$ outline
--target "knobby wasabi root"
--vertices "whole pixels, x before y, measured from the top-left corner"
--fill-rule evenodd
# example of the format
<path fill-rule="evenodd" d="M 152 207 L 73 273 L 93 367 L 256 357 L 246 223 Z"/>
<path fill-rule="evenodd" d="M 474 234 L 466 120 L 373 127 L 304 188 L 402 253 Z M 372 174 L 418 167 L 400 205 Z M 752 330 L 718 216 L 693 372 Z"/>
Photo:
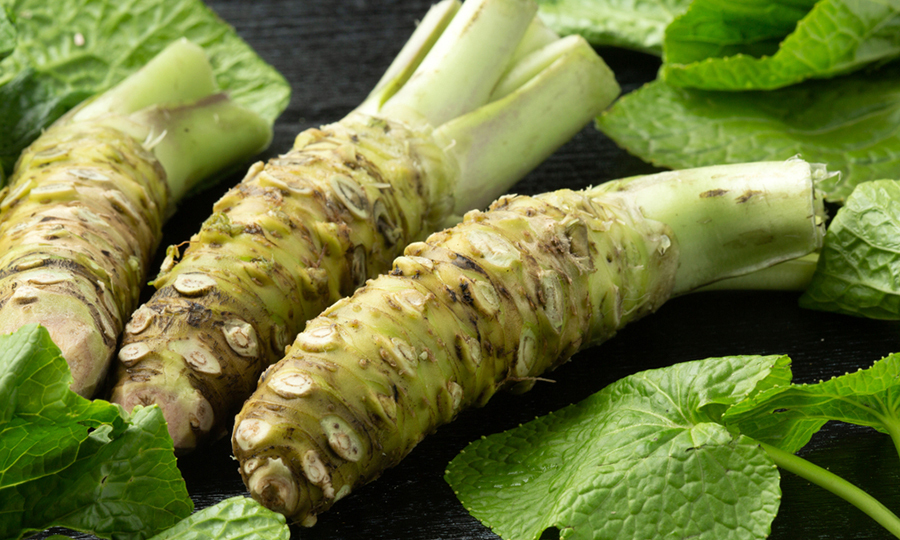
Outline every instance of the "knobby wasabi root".
<path fill-rule="evenodd" d="M 385 272 L 407 244 L 420 240 L 469 209 L 491 201 L 582 128 L 620 92 L 610 70 L 581 38 L 559 38 L 540 24 L 534 3 L 526 0 L 472 0 L 463 5 L 447 0 L 433 7 L 369 97 L 341 121 L 299 133 L 290 152 L 252 166 L 244 179 L 215 204 L 212 214 L 182 250 L 173 246 L 155 283 L 157 293 L 135 312 L 126 328 L 111 399 L 127 408 L 156 403 L 163 409 L 177 451 L 184 453 L 227 434 L 236 411 L 256 387 L 260 372 L 280 358 L 308 320 L 379 273 Z"/>
<path fill-rule="evenodd" d="M 166 413 L 177 448 L 192 447 L 195 433 L 210 433 L 216 421 L 234 407 L 235 396 L 250 395 L 262 370 L 280 357 L 305 322 L 379 272 L 409 243 L 427 231 L 436 230 L 449 209 L 448 183 L 439 177 L 443 164 L 430 162 L 442 156 L 429 140 L 395 123 L 357 114 L 346 121 L 301 133 L 291 152 L 253 166 L 241 183 L 221 198 L 176 265 L 174 248 L 155 284 L 158 292 L 131 317 L 119 355 L 121 376 L 111 398 L 128 408 L 145 403 L 159 403 Z M 220 419 L 218 430 L 226 428 Z"/>
<path fill-rule="evenodd" d="M 578 351 L 602 343 L 628 323 L 655 311 L 669 298 L 711 283 L 806 254 L 821 245 L 823 208 L 813 184 L 825 169 L 796 160 L 782 163 L 742 164 L 665 173 L 610 182 L 581 192 L 565 190 L 533 197 L 503 196 L 487 212 L 469 211 L 461 224 L 408 246 L 387 274 L 377 277 L 309 322 L 282 359 L 263 373 L 258 387 L 236 418 L 232 441 L 242 477 L 254 499 L 300 523 L 311 526 L 322 511 L 398 462 L 425 436 L 466 408 L 482 406 L 499 390 L 527 391 L 542 374 L 560 365 Z"/>
<path fill-rule="evenodd" d="M 115 129 L 101 126 L 64 126 L 50 129 L 32 145 L 20 161 L 18 171 L 0 205 L 3 217 L 0 223 L 0 309 L 0 331 L 7 333 L 36 320 L 47 328 L 66 356 L 77 385 L 72 389 L 89 396 L 105 374 L 105 363 L 91 360 L 95 358 L 110 359 L 129 309 L 136 305 L 150 257 L 161 235 L 162 213 L 167 206 L 169 194 L 162 165 L 132 137 Z"/>
<path fill-rule="evenodd" d="M 30 322 L 45 325 L 68 362 L 73 375 L 72 389 L 89 398 L 103 381 L 128 315 L 134 310 L 147 275 L 147 267 L 161 237 L 163 222 L 189 185 L 262 149 L 272 137 L 263 121 L 216 92 L 205 52 L 187 41 L 177 41 L 159 54 L 149 65 L 108 92 L 80 106 L 56 122 L 23 153 L 0 199 L 0 332 L 9 333 Z M 243 123 L 241 134 L 216 135 L 212 132 L 233 127 Z M 205 136 L 199 140 L 176 129 L 188 127 Z M 172 151 L 184 145 L 201 154 L 181 155 Z"/>

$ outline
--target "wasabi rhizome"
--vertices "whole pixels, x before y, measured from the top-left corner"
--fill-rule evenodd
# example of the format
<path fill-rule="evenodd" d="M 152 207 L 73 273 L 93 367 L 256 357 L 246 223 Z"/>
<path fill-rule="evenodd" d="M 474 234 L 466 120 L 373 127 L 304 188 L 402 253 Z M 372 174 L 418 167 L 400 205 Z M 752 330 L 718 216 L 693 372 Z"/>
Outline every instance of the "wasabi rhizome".
<path fill-rule="evenodd" d="M 184 39 L 172 43 L 141 69 L 105 93 L 88 100 L 58 120 L 23 152 L 0 202 L 0 330 L 7 334 L 31 322 L 45 326 L 68 362 L 73 375 L 72 389 L 84 396 L 91 397 L 105 378 L 126 320 L 134 310 L 147 277 L 149 263 L 161 239 L 163 222 L 192 187 L 219 171 L 243 162 L 265 148 L 272 138 L 271 124 L 219 91 L 205 50 Z"/>
<path fill-rule="evenodd" d="M 174 246 L 154 284 L 159 290 L 134 315 L 126 328 L 112 400 L 130 410 L 134 405 L 157 403 L 163 409 L 177 450 L 185 452 L 228 433 L 235 412 L 256 387 L 260 372 L 279 359 L 307 321 L 378 273 L 389 271 L 392 260 L 409 244 L 457 219 L 467 210 L 487 205 L 579 131 L 620 93 L 610 69 L 582 37 L 559 38 L 536 19 L 536 4 L 527 0 L 444 0 L 429 11 L 368 98 L 341 121 L 299 133 L 289 152 L 251 167 L 242 182 L 223 196 L 182 254 Z"/>
<path fill-rule="evenodd" d="M 405 457 L 421 439 L 466 408 L 483 405 L 500 389 L 528 390 L 545 371 L 555 368 L 580 350 L 604 342 L 626 324 L 654 311 L 672 296 L 688 293 L 706 284 L 750 272 L 812 252 L 822 244 L 824 208 L 815 183 L 830 174 L 822 166 L 796 160 L 740 164 L 666 172 L 605 183 L 583 191 L 562 190 L 534 197 L 504 195 L 485 212 L 470 211 L 461 224 L 409 245 L 390 273 L 376 278 L 308 323 L 282 360 L 263 373 L 259 387 L 236 418 L 232 446 L 246 484 L 255 499 L 305 525 L 353 489 L 372 480 Z"/>

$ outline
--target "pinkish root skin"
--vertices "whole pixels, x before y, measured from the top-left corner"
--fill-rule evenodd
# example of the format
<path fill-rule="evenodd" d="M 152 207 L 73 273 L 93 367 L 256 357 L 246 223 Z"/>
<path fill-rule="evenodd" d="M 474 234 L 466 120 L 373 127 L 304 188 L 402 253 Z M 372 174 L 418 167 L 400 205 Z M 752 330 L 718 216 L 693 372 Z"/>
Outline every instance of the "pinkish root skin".
<path fill-rule="evenodd" d="M 48 295 L 47 291 L 42 291 L 38 301 L 18 303 L 11 301 L 4 306 L 0 324 L 0 333 L 4 334 L 14 332 L 24 325 L 32 323 L 37 320 L 47 329 L 53 341 L 61 351 L 63 357 L 68 363 L 73 379 L 70 386 L 71 390 L 86 398 L 90 398 L 104 379 L 109 365 L 108 360 L 112 353 L 112 346 L 105 343 L 102 331 L 93 324 L 94 319 L 88 307 L 64 295 Z"/>
<path fill-rule="evenodd" d="M 109 400 L 120 405 L 129 412 L 136 406 L 158 405 L 167 421 L 167 427 L 177 454 L 184 454 L 195 448 L 197 441 L 197 431 L 204 427 L 208 432 L 213 420 L 213 412 L 209 402 L 193 390 L 189 396 L 182 393 L 165 391 L 158 385 L 151 386 L 140 383 L 132 383 L 118 386 Z"/>

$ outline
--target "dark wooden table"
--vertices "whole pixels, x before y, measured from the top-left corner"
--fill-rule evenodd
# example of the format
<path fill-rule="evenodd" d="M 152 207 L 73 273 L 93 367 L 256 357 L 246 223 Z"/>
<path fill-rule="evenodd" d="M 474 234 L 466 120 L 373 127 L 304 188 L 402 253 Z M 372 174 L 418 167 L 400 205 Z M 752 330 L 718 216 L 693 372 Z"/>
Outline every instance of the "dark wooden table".
<path fill-rule="evenodd" d="M 541 383 L 524 396 L 501 395 L 482 409 L 468 412 L 421 443 L 403 463 L 340 502 L 311 529 L 294 529 L 292 538 L 340 540 L 408 540 L 491 539 L 498 537 L 466 513 L 442 478 L 446 465 L 470 440 L 502 430 L 582 399 L 622 377 L 638 371 L 713 356 L 781 353 L 791 355 L 797 381 L 812 382 L 867 366 L 883 356 L 900 349 L 900 323 L 880 322 L 803 310 L 797 306 L 797 292 L 710 292 L 674 299 L 655 314 L 632 325 L 604 345 L 583 352 L 551 375 L 556 383 Z M 432 2 L 428 0 L 334 0 L 325 2 L 277 0 L 214 0 L 208 4 L 288 79 L 294 91 L 291 103 L 278 122 L 274 142 L 264 158 L 289 149 L 295 135 L 303 129 L 339 119 L 364 98 Z M 893 509 L 900 510 L 900 461 L 889 439 L 868 429 L 829 424 L 801 454 L 864 487 Z M 771 539 L 885 539 L 889 535 L 863 514 L 836 497 L 787 473 L 783 473 L 783 500 Z M 579 188 L 616 178 L 654 170 L 620 149 L 590 125 L 512 190 L 530 194 L 564 187 Z M 227 440 L 205 451 L 181 459 L 180 465 L 198 509 L 245 491 Z M 654 78 L 659 59 L 623 49 L 599 50 L 627 92 Z M 238 176 L 182 205 L 184 209 L 168 224 L 165 245 L 182 241 L 197 229 L 214 201 Z"/>

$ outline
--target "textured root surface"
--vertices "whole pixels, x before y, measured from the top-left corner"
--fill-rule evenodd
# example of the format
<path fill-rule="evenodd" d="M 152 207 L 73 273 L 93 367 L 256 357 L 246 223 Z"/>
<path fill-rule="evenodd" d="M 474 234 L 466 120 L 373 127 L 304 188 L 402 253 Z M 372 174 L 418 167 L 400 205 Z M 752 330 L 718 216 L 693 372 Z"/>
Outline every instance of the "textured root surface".
<path fill-rule="evenodd" d="M 155 392 L 167 404 L 167 419 L 177 448 L 185 452 L 209 438 L 223 435 L 240 404 L 255 388 L 260 372 L 279 358 L 305 323 L 332 303 L 361 285 L 366 279 L 390 268 L 390 262 L 407 244 L 435 228 L 453 206 L 446 193 L 451 181 L 440 151 L 424 136 L 412 133 L 397 124 L 361 116 L 299 134 L 291 152 L 252 167 L 242 182 L 217 201 L 212 215 L 179 258 L 175 249 L 155 284 L 159 290 L 127 325 L 112 400 L 125 404 L 152 401 Z M 211 408 L 211 421 L 191 422 L 197 407 L 197 391 Z M 180 403 L 172 401 L 173 392 L 186 398 Z"/>
<path fill-rule="evenodd" d="M 349 298 L 340 301 L 310 322 L 282 360 L 267 370 L 237 418 L 232 442 L 244 479 L 254 498 L 306 525 L 352 489 L 375 478 L 398 462 L 427 434 L 454 417 L 463 408 L 482 405 L 499 389 L 528 390 L 540 374 L 562 363 L 580 349 L 611 337 L 622 325 L 656 309 L 668 296 L 673 284 L 677 250 L 659 225 L 638 220 L 634 210 L 589 199 L 571 191 L 538 198 L 516 197 L 501 199 L 488 213 L 470 212 L 463 224 L 411 245 L 394 263 L 392 273 L 373 280 Z"/>
<path fill-rule="evenodd" d="M 133 310 L 146 276 L 146 267 L 158 243 L 168 195 L 164 173 L 157 161 L 129 136 L 110 128 L 75 126 L 52 127 L 23 154 L 0 205 L 0 332 L 10 332 L 29 322 L 46 325 L 55 343 L 60 347 L 75 377 L 72 389 L 90 397 L 106 372 L 127 314 Z"/>

